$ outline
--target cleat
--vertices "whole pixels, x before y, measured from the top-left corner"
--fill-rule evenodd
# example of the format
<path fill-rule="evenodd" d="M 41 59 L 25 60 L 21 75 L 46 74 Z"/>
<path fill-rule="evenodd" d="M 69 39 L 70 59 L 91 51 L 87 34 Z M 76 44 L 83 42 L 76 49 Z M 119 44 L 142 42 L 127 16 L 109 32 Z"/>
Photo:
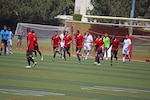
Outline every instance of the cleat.
<path fill-rule="evenodd" d="M 56 60 L 54 59 L 56 58 L 52 58 L 52 61 Z"/>
<path fill-rule="evenodd" d="M 98 63 L 97 66 L 100 66 L 101 64 L 102 63 Z"/>
<path fill-rule="evenodd" d="M 30 66 L 25 66 L 25 68 L 29 69 L 30 68 L 32 67 Z"/>
<path fill-rule="evenodd" d="M 37 62 L 34 62 L 33 67 L 32 65 L 33 69 L 37 64 Z"/>
<path fill-rule="evenodd" d="M 43 56 L 41 56 L 41 60 L 43 60 Z"/>
<path fill-rule="evenodd" d="M 79 61 L 78 64 L 81 64 L 81 61 Z"/>
<path fill-rule="evenodd" d="M 97 65 L 97 62 L 94 62 L 94 65 Z"/>
<path fill-rule="evenodd" d="M 112 66 L 112 63 L 109 65 Z"/>

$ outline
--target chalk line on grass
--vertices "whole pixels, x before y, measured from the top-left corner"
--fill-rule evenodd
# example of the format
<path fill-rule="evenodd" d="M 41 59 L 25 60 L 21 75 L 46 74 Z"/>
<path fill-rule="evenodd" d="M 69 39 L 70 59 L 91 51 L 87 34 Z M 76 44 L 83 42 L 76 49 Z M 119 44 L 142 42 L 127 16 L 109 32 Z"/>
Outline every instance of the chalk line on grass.
<path fill-rule="evenodd" d="M 49 92 L 39 91 L 27 90 L 13 89 L 0 89 L 0 93 L 8 93 L 16 95 L 25 95 L 38 96 L 52 95 L 61 96 L 65 96 L 65 94 L 57 93 Z"/>
<path fill-rule="evenodd" d="M 144 92 L 145 93 L 149 93 L 150 91 L 150 90 L 143 90 L 139 89 L 125 88 L 114 87 L 104 86 L 95 86 L 91 87 L 87 86 L 82 86 L 81 89 L 86 90 L 103 90 L 116 91 L 123 92 L 136 93 L 140 93 Z"/>

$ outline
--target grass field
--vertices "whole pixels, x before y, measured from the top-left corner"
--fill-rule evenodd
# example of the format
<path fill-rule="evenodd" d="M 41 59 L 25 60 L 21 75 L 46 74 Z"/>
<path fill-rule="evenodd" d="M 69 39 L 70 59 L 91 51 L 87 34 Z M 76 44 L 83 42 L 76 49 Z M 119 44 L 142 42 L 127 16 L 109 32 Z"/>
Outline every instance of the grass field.
<path fill-rule="evenodd" d="M 114 61 L 113 65 L 114 66 L 110 67 L 110 62 L 104 60 L 101 62 L 102 64 L 100 67 L 93 65 L 94 58 L 90 58 L 87 60 L 82 61 L 82 63 L 80 66 L 77 62 L 77 58 L 73 56 L 71 58 L 67 58 L 67 61 L 63 61 L 58 55 L 55 60 L 56 61 L 51 61 L 52 55 L 48 53 L 44 52 L 44 59 L 42 62 L 38 56 L 35 60 L 39 63 L 35 68 L 30 69 L 26 69 L 23 67 L 27 64 L 24 51 L 14 51 L 14 54 L 11 55 L 9 54 L 5 56 L 0 56 L 0 100 L 150 100 L 150 63 L 142 62 L 130 62 L 132 63 L 127 62 L 123 64 L 121 61 Z"/>

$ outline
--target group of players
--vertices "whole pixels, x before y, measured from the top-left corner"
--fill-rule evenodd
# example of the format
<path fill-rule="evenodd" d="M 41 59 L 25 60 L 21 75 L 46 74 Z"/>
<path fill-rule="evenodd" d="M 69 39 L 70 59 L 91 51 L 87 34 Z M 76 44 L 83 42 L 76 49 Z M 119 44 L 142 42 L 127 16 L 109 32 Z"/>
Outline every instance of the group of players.
<path fill-rule="evenodd" d="M 4 55 L 6 55 L 8 53 L 12 54 L 12 38 L 13 34 L 10 27 L 7 28 L 6 24 L 5 26 L 4 24 L 4 28 L 0 31 L 1 39 L 0 51 L 0 55 L 2 55 L 3 48 L 4 50 Z M 9 45 L 9 49 L 8 51 L 8 47 Z"/>
<path fill-rule="evenodd" d="M 81 64 L 81 59 L 88 59 L 90 52 L 91 48 L 95 47 L 95 60 L 94 65 L 95 63 L 98 67 L 99 66 L 101 65 L 100 61 L 100 57 L 102 60 L 104 56 L 104 52 L 106 55 L 106 60 L 108 60 L 108 49 L 111 48 L 111 58 L 110 56 L 111 66 L 112 64 L 113 58 L 116 58 L 117 61 L 118 57 L 117 55 L 120 43 L 120 40 L 114 35 L 110 38 L 106 32 L 104 36 L 100 35 L 93 36 L 88 32 L 87 31 L 84 35 L 82 34 L 81 34 L 79 30 L 75 30 L 77 31 L 73 33 L 74 36 L 72 40 L 72 36 L 67 32 L 69 31 L 64 31 L 63 33 L 59 35 L 57 31 L 55 31 L 53 36 L 51 37 L 51 41 L 53 48 L 54 55 L 53 56 L 52 60 L 55 60 L 56 55 L 58 52 L 65 61 L 66 61 L 66 52 L 69 56 L 69 57 L 71 56 L 70 49 L 71 44 L 75 44 L 76 46 L 76 55 L 78 60 L 78 64 Z M 38 52 L 41 58 L 41 60 L 43 60 L 43 56 L 40 51 L 38 46 L 37 37 L 36 33 L 32 30 L 29 28 L 27 28 L 27 50 L 26 49 L 27 53 L 26 56 L 28 64 L 28 65 L 24 67 L 29 68 L 31 68 L 31 66 L 30 62 L 34 62 L 33 63 L 32 67 L 35 67 L 37 63 L 37 62 L 34 61 L 33 52 L 35 53 L 35 58 L 37 55 L 36 51 Z M 0 56 L 3 49 L 4 47 L 4 55 L 6 54 L 7 48 L 7 44 L 9 40 L 11 43 L 10 53 L 12 53 L 12 47 L 11 36 L 12 32 L 7 29 L 7 26 L 4 26 L 4 28 L 0 33 L 2 41 L 1 40 L 0 52 Z M 126 37 L 123 42 L 122 55 L 123 53 L 122 62 L 124 63 L 126 58 L 127 56 L 130 62 L 129 49 L 130 51 L 131 41 L 128 35 L 126 35 Z M 82 47 L 84 47 L 84 54 L 81 53 Z M 60 46 L 60 51 L 59 49 Z M 76 43 L 73 43 L 74 42 Z"/>
<path fill-rule="evenodd" d="M 106 55 L 106 60 L 108 60 L 108 49 L 111 48 L 111 58 L 110 56 L 111 66 L 112 66 L 113 57 L 114 59 L 115 57 L 117 61 L 118 60 L 118 56 L 117 56 L 120 43 L 120 40 L 114 35 L 110 38 L 107 33 L 103 36 L 101 35 L 97 35 L 94 39 L 93 36 L 88 32 L 87 32 L 83 35 L 81 34 L 79 30 L 76 30 L 75 34 L 74 32 L 74 37 L 72 40 L 72 38 L 68 33 L 68 31 L 65 31 L 60 35 L 59 36 L 57 31 L 54 32 L 54 34 L 51 39 L 51 42 L 53 46 L 53 50 L 54 54 L 52 60 L 54 60 L 56 56 L 56 52 L 57 53 L 61 54 L 62 60 L 63 58 L 66 62 L 66 51 L 70 58 L 70 47 L 72 42 L 74 42 L 73 40 L 75 40 L 76 50 L 76 55 L 78 60 L 78 64 L 81 64 L 81 56 L 83 60 L 84 59 L 88 59 L 90 52 L 91 48 L 94 47 L 95 47 L 95 60 L 94 65 L 95 63 L 98 67 L 99 66 L 101 65 L 100 61 L 100 57 L 102 60 L 104 56 L 104 52 Z M 123 42 L 123 47 L 122 52 L 123 56 L 122 61 L 124 64 L 126 56 L 127 56 L 130 62 L 129 50 L 131 45 L 131 41 L 128 36 L 127 34 L 126 37 Z M 82 47 L 84 47 L 84 54 L 81 53 Z M 60 50 L 58 50 L 58 49 L 60 45 Z"/>
<path fill-rule="evenodd" d="M 28 32 L 27 36 L 26 40 L 27 38 L 27 45 L 26 50 L 27 48 L 26 52 L 26 56 L 28 64 L 28 65 L 24 67 L 26 68 L 32 68 L 33 67 L 34 68 L 37 64 L 38 63 L 34 61 L 33 51 L 35 53 L 35 57 L 37 57 L 37 52 L 38 52 L 41 58 L 41 60 L 43 60 L 43 56 L 39 49 L 38 45 L 37 36 L 35 32 L 29 28 L 27 28 L 27 34 Z M 31 62 L 33 63 L 32 67 L 30 63 Z"/>

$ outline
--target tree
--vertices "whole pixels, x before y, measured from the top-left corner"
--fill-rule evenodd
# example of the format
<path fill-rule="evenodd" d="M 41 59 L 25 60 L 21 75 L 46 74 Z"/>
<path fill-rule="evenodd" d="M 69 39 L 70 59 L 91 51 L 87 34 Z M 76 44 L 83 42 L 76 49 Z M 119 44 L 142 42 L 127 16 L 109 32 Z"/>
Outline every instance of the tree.
<path fill-rule="evenodd" d="M 92 15 L 101 15 L 110 16 L 114 16 L 118 17 L 116 16 L 126 17 L 130 17 L 131 6 L 132 4 L 132 0 L 92 0 L 92 5 L 93 3 L 94 8 L 91 12 Z M 135 13 L 135 17 L 142 16 L 140 17 L 149 18 L 150 16 L 150 0 L 136 0 Z"/>

